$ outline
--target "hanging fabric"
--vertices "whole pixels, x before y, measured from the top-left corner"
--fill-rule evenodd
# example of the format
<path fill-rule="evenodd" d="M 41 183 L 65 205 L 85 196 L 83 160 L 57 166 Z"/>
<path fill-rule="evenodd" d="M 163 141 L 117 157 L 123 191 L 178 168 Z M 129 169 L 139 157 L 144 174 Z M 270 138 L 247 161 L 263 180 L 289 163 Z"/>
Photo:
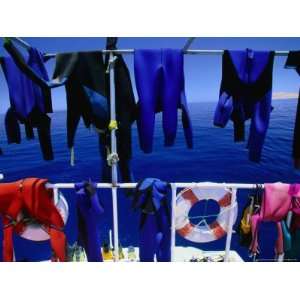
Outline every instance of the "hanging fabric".
<path fill-rule="evenodd" d="M 255 254 L 259 253 L 258 240 L 259 229 L 261 222 L 269 221 L 275 222 L 277 227 L 277 238 L 275 248 L 275 253 L 279 255 L 284 253 L 284 249 L 290 247 L 288 233 L 286 232 L 287 228 L 282 226 L 282 221 L 284 221 L 290 211 L 293 212 L 293 219 L 290 231 L 293 233 L 300 228 L 300 184 L 284 184 L 277 182 L 279 183 L 267 184 L 264 185 L 264 193 L 261 204 L 260 211 L 251 216 L 251 222 L 252 242 L 250 246 L 250 251 Z"/>
<path fill-rule="evenodd" d="M 99 200 L 96 189 L 96 184 L 91 182 L 84 182 L 75 184 L 75 188 L 77 196 L 76 205 L 77 209 L 78 227 L 78 245 L 84 247 L 87 257 L 88 261 L 97 262 L 102 262 L 103 260 L 101 250 L 102 241 L 101 240 L 101 218 L 104 212 L 104 210 Z"/>
<path fill-rule="evenodd" d="M 5 118 L 6 133 L 7 135 L 8 143 L 21 143 L 20 127 L 20 123 L 25 125 L 26 135 L 27 139 L 34 139 L 33 128 L 37 128 L 40 145 L 44 160 L 53 160 L 53 154 L 50 131 L 51 123 L 51 118 L 46 114 L 52 112 L 51 96 L 50 91 L 46 92 L 43 90 L 22 72 L 11 57 L 2 57 L 1 63 L 7 83 L 9 91 L 10 105 Z M 27 64 L 42 74 L 47 80 L 47 76 L 42 61 L 42 57 L 38 50 L 31 48 L 29 51 L 29 56 Z"/>
<path fill-rule="evenodd" d="M 155 178 L 148 178 L 138 183 L 135 192 L 133 204 L 133 208 L 140 211 L 139 242 L 139 253 L 141 262 L 150 262 L 155 260 L 159 262 L 166 262 L 171 261 L 171 218 L 169 205 L 167 195 L 170 189 L 170 185 L 167 183 Z"/>
<path fill-rule="evenodd" d="M 225 50 L 222 59 L 222 78 L 219 98 L 214 117 L 214 125 L 220 127 L 225 127 L 230 119 L 234 122 L 234 136 L 235 142 L 245 141 L 245 121 L 251 118 L 250 132 L 247 145 L 249 152 L 249 159 L 255 162 L 259 162 L 261 158 L 261 154 L 266 134 L 269 124 L 270 114 L 272 109 L 271 105 L 272 93 L 272 76 L 274 56 L 274 51 L 254 51 L 250 49 L 240 51 L 233 51 Z"/>
<path fill-rule="evenodd" d="M 54 261 L 66 261 L 66 238 L 64 232 L 64 221 L 54 203 L 53 194 L 53 190 L 46 188 L 47 179 L 31 178 L 27 178 L 16 182 L 0 184 L 0 213 L 3 223 L 3 261 L 13 261 L 13 232 L 20 234 L 24 231 L 29 218 L 33 218 L 36 222 L 40 223 L 50 236 L 50 242 L 54 255 L 52 259 Z"/>
<path fill-rule="evenodd" d="M 177 110 L 182 109 L 182 120 L 185 137 L 188 148 L 193 148 L 193 141 L 192 128 L 185 94 L 184 71 L 184 62 L 182 50 L 176 49 L 162 49 L 158 50 L 140 49 L 135 49 L 134 54 L 134 66 L 136 85 L 139 98 L 138 107 L 138 117 L 137 122 L 140 145 L 141 149 L 146 153 L 152 152 L 155 120 L 155 114 L 162 111 L 162 119 L 165 142 L 165 146 L 171 146 L 174 144 L 177 130 Z"/>

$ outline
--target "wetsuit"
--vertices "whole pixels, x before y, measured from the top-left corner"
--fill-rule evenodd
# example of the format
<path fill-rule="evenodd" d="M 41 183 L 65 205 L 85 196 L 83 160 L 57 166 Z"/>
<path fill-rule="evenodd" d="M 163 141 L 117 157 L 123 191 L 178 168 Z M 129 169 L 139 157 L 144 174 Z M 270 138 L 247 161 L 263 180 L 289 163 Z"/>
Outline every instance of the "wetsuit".
<path fill-rule="evenodd" d="M 296 117 L 294 129 L 293 148 L 293 155 L 295 168 L 300 169 L 300 89 L 299 92 Z M 300 76 L 300 51 L 290 51 L 287 60 L 285 64 L 285 68 L 291 68 L 296 70 L 299 76 Z"/>
<path fill-rule="evenodd" d="M 33 128 L 37 128 L 42 153 L 45 160 L 53 160 L 53 154 L 50 131 L 51 120 L 47 114 L 48 113 L 52 112 L 51 95 L 50 93 L 46 93 L 25 74 L 23 72 L 15 63 L 11 57 L 2 57 L 1 62 L 5 77 L 8 85 L 10 102 L 11 106 L 8 110 L 5 119 L 6 131 L 9 144 L 10 143 L 21 143 L 21 138 L 19 124 L 20 123 L 25 125 L 27 139 L 34 139 Z M 48 79 L 47 74 L 45 71 L 41 55 L 36 49 L 32 48 L 29 51 L 29 56 L 27 64 L 38 73 L 46 80 Z"/>
<path fill-rule="evenodd" d="M 225 50 L 222 59 L 222 77 L 219 100 L 215 113 L 214 120 L 214 126 L 225 127 L 230 118 L 233 122 L 234 126 L 234 138 L 236 142 L 244 141 L 245 129 L 245 121 L 251 119 L 250 133 L 247 146 L 249 150 L 249 160 L 259 162 L 261 158 L 261 154 L 266 134 L 269 124 L 270 114 L 272 109 L 271 105 L 272 93 L 272 75 L 274 56 L 274 51 L 254 51 L 250 49 L 242 51 L 231 51 Z"/>
<path fill-rule="evenodd" d="M 109 113 L 107 99 L 105 92 L 105 69 L 101 52 L 78 52 L 74 53 L 58 54 L 56 57 L 56 65 L 53 77 L 59 81 L 63 78 L 68 78 L 65 84 L 67 99 L 67 134 L 68 146 L 71 150 L 74 146 L 75 135 L 81 116 L 86 127 L 90 127 L 92 125 L 99 130 L 103 131 L 107 128 L 109 120 L 108 113 Z"/>
<path fill-rule="evenodd" d="M 100 152 L 103 162 L 102 181 L 111 181 L 110 176 L 110 169 L 107 164 L 107 151 L 110 147 L 110 140 L 108 128 L 110 117 L 109 99 L 108 94 L 109 86 L 107 82 L 110 78 L 106 76 L 107 65 L 103 62 L 103 57 L 101 52 L 76 52 L 78 53 L 58 54 L 56 57 L 56 65 L 53 77 L 59 82 L 64 78 L 68 78 L 65 84 L 67 97 L 67 124 L 68 146 L 71 150 L 74 146 L 75 133 L 81 116 L 86 127 L 93 125 L 99 135 L 99 142 Z M 129 165 L 131 156 L 131 125 L 134 118 L 134 110 L 135 104 L 128 70 L 121 56 L 118 56 L 115 67 L 116 101 L 116 111 L 119 130 L 117 130 L 118 150 L 120 161 L 119 165 L 123 181 L 130 182 L 132 178 Z"/>
<path fill-rule="evenodd" d="M 66 261 L 66 255 L 65 251 L 66 247 L 66 238 L 64 232 L 64 222 L 58 210 L 54 204 L 53 197 L 53 190 L 45 187 L 47 179 L 31 178 L 25 179 L 10 183 L 4 183 L 0 184 L 0 216 L 3 222 L 3 261 L 13 261 L 13 232 L 21 234 L 25 228 L 28 221 L 28 219 L 24 217 L 25 214 L 40 223 L 48 233 L 50 237 L 50 244 L 55 256 L 53 258 L 54 261 Z M 24 218 L 19 218 L 21 214 Z"/>
<path fill-rule="evenodd" d="M 78 244 L 84 248 L 88 259 L 88 261 L 96 262 L 103 261 L 102 257 L 101 248 L 102 243 L 101 238 L 101 217 L 104 211 L 104 210 L 99 201 L 97 193 L 95 187 L 95 183 L 79 183 L 75 185 L 75 189 L 77 194 L 76 208 L 77 206 L 78 228 Z"/>
<path fill-rule="evenodd" d="M 133 208 L 140 210 L 139 244 L 140 262 L 153 262 L 156 256 L 156 261 L 161 262 L 167 262 L 171 260 L 171 218 L 169 205 L 167 197 L 168 192 L 170 189 L 169 184 L 154 178 L 147 178 L 139 183 L 136 188 L 134 197 Z"/>
<path fill-rule="evenodd" d="M 183 55 L 182 50 L 173 49 L 145 50 L 136 49 L 134 55 L 134 66 L 136 85 L 139 98 L 138 107 L 138 117 L 137 122 L 140 145 L 141 149 L 146 153 L 152 152 L 155 118 L 155 112 L 162 112 L 162 118 L 165 141 L 165 146 L 172 146 L 175 140 L 177 128 L 177 111 L 180 107 L 182 111 L 182 120 L 186 141 L 189 148 L 192 148 L 193 144 L 191 123 L 188 110 L 184 89 L 184 78 Z"/>

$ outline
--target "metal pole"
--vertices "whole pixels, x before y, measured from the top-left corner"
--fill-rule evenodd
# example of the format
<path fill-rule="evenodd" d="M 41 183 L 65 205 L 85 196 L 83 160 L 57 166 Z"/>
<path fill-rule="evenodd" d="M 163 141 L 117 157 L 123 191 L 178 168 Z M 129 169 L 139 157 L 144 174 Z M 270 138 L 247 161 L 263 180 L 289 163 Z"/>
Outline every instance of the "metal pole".
<path fill-rule="evenodd" d="M 195 188 L 197 187 L 205 189 L 216 188 L 249 189 L 256 189 L 257 184 L 252 184 L 230 183 L 224 183 L 202 182 L 198 183 L 194 182 L 185 182 L 187 183 L 181 182 L 173 182 L 175 183 L 170 183 L 176 186 L 176 188 Z M 119 183 L 116 185 L 114 185 L 110 183 L 97 183 L 96 186 L 98 188 L 105 188 L 110 189 L 114 186 L 118 188 L 135 188 L 137 184 L 138 183 Z M 70 189 L 74 189 L 74 183 L 57 183 L 55 184 L 47 183 L 46 186 L 48 188 Z"/>
<path fill-rule="evenodd" d="M 111 141 L 111 153 L 112 157 L 111 164 L 112 189 L 112 196 L 113 218 L 113 223 L 114 245 L 114 257 L 115 261 L 119 261 L 119 250 L 118 227 L 118 214 L 117 191 L 118 176 L 117 167 L 117 159 L 115 159 L 117 154 L 116 131 L 116 127 L 110 127 Z M 114 62 L 115 58 L 113 52 L 110 52 L 109 62 L 110 94 L 110 117 L 111 123 L 116 121 L 115 95 L 115 87 Z"/>
<path fill-rule="evenodd" d="M 236 189 L 232 189 L 231 194 L 231 201 L 229 218 L 228 223 L 228 229 L 226 241 L 225 254 L 224 261 L 227 262 L 229 261 L 230 253 L 230 249 L 232 236 L 233 230 L 233 222 L 234 218 L 233 209 L 236 204 L 236 194 L 237 190 Z"/>
<path fill-rule="evenodd" d="M 195 39 L 195 37 L 191 37 L 190 39 L 189 37 L 185 44 L 183 48 L 183 52 L 184 51 L 188 50 Z"/>
<path fill-rule="evenodd" d="M 224 52 L 224 50 L 216 49 L 217 50 L 211 49 L 206 49 L 208 50 L 202 49 L 189 49 L 185 51 L 184 50 L 184 54 L 191 55 L 222 55 Z M 132 54 L 134 53 L 134 49 L 127 49 L 107 50 L 103 49 L 101 50 L 90 50 L 93 51 L 98 51 L 103 53 L 103 54 L 107 53 L 124 54 Z M 289 53 L 289 51 L 283 50 L 284 51 L 279 50 L 275 50 L 275 56 L 287 56 Z M 54 53 L 46 53 L 44 56 L 48 58 L 53 58 L 57 55 Z"/>
<path fill-rule="evenodd" d="M 176 230 L 175 226 L 176 214 L 176 196 L 177 188 L 175 184 L 171 184 L 172 197 L 171 204 L 171 261 L 174 261 L 175 259 L 175 255 L 176 237 Z"/>
<path fill-rule="evenodd" d="M 59 197 L 58 188 L 54 188 L 53 190 L 53 194 L 55 206 L 58 202 L 59 200 Z"/>

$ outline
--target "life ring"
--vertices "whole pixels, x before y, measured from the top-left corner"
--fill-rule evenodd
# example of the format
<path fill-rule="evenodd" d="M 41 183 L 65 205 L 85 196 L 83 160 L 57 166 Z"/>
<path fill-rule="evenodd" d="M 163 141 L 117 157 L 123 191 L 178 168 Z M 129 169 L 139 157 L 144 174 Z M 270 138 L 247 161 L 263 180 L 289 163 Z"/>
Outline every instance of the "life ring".
<path fill-rule="evenodd" d="M 33 241 L 45 241 L 50 239 L 50 237 L 46 230 L 43 227 L 43 226 L 38 223 L 31 223 L 27 225 L 26 225 L 24 229 L 20 235 L 22 238 Z M 69 214 L 69 209 L 68 204 L 64 196 L 60 191 L 58 194 L 58 200 L 56 200 L 55 205 L 59 212 L 62 217 L 64 224 L 66 224 Z M 22 216 L 18 216 L 21 217 L 22 219 Z"/>
<path fill-rule="evenodd" d="M 231 193 L 224 189 L 210 189 L 190 188 L 184 190 L 178 194 L 176 204 L 176 219 L 175 224 L 177 233 L 184 238 L 190 241 L 198 243 L 205 243 L 214 241 L 220 239 L 227 233 L 230 213 L 233 209 L 233 221 L 236 222 L 238 211 L 237 203 L 236 202 L 232 208 L 231 205 L 232 197 Z M 219 205 L 220 211 L 215 221 L 210 224 L 205 223 L 205 225 L 195 225 L 190 222 L 189 217 L 189 212 L 193 205 L 201 201 L 208 200 L 210 199 L 215 200 Z"/>

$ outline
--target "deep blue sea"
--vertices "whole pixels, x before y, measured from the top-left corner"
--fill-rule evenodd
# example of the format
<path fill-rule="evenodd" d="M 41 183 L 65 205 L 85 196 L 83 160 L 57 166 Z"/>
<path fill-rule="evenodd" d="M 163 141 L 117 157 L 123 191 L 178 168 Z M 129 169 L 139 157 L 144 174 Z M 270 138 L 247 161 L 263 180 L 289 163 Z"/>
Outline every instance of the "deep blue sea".
<path fill-rule="evenodd" d="M 274 107 L 265 144 L 261 163 L 257 164 L 248 161 L 248 154 L 245 143 L 233 143 L 233 129 L 231 123 L 224 129 L 214 127 L 212 121 L 216 103 L 204 103 L 190 104 L 194 135 L 194 150 L 187 149 L 183 135 L 182 127 L 179 120 L 176 143 L 172 148 L 163 147 L 163 137 L 160 115 L 157 116 L 154 145 L 154 150 L 152 154 L 143 154 L 139 148 L 136 127 L 133 127 L 133 150 L 132 169 L 136 182 L 146 177 L 156 177 L 169 182 L 209 181 L 218 182 L 258 183 L 282 181 L 287 182 L 300 182 L 300 173 L 294 170 L 291 156 L 292 146 L 293 129 L 297 102 L 293 100 L 278 100 L 273 102 Z M 37 177 L 48 178 L 53 182 L 76 182 L 91 179 L 99 182 L 101 171 L 101 160 L 98 153 L 98 144 L 95 132 L 87 129 L 81 124 L 76 134 L 75 149 L 76 165 L 72 168 L 69 163 L 69 154 L 66 144 L 66 112 L 57 112 L 52 115 L 52 137 L 55 155 L 55 160 L 51 162 L 44 162 L 41 157 L 38 140 L 30 141 L 23 140 L 21 145 L 6 145 L 3 116 L 0 116 L 0 143 L 5 155 L 0 156 L 0 172 L 4 173 L 6 181 L 12 181 L 26 177 Z M 122 246 L 137 245 L 138 241 L 138 216 L 130 207 L 131 201 L 120 190 L 118 203 L 119 219 L 119 235 Z M 15 236 L 15 248 L 17 261 L 30 261 L 46 259 L 50 257 L 49 242 L 32 243 Z M 261 258 L 268 259 L 274 257 L 273 247 L 276 236 L 273 224 L 265 224 L 260 235 Z M 76 221 L 76 216 L 74 208 L 75 192 L 71 190 L 62 190 L 70 206 L 70 216 L 66 226 L 66 231 L 69 243 L 73 243 L 77 236 Z M 111 195 L 109 191 L 98 190 L 99 196 L 105 207 L 102 226 L 103 239 L 108 240 L 108 232 L 112 227 L 112 218 Z M 224 249 L 225 238 L 208 244 L 196 244 L 185 240 L 177 236 L 175 244 L 193 246 L 203 249 Z M 238 238 L 235 233 L 231 247 L 238 251 L 244 259 L 248 259 L 247 250 L 239 246 Z M 239 213 L 247 201 L 247 191 L 238 191 Z"/>

